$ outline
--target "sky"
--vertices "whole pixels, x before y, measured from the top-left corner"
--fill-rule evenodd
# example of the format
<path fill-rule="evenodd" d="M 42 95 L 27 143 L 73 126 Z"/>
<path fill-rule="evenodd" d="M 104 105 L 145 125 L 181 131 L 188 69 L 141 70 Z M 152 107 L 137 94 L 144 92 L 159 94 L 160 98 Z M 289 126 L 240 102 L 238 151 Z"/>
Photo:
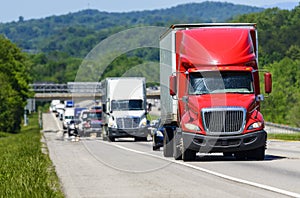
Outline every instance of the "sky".
<path fill-rule="evenodd" d="M 0 7 L 0 22 L 8 22 L 17 21 L 21 15 L 26 20 L 43 18 L 48 16 L 57 15 L 61 15 L 86 9 L 96 9 L 101 11 L 114 12 L 127 12 L 132 11 L 151 10 L 155 9 L 168 8 L 181 4 L 189 3 L 194 2 L 199 3 L 207 0 L 137 0 L 7 0 L 5 1 L 3 0 Z M 294 5 L 298 5 L 300 0 L 214 0 L 212 1 L 226 2 L 230 2 L 230 3 L 246 5 L 262 7 L 274 7 L 274 5 L 278 6 L 279 3 L 291 3 L 293 9 Z M 287 8 L 280 5 L 279 8 Z"/>

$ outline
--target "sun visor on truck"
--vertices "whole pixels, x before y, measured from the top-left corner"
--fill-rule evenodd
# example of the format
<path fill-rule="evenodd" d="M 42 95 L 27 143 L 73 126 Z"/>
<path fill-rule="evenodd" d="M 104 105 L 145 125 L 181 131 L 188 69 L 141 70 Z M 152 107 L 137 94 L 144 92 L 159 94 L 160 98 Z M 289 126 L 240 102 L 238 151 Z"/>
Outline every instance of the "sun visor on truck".
<path fill-rule="evenodd" d="M 182 60 L 188 61 L 195 65 L 226 65 L 242 63 L 248 62 L 256 59 L 254 49 L 254 45 L 250 33 L 250 29 L 244 28 L 205 28 L 189 30 L 181 30 L 176 32 L 176 53 L 179 61 Z"/>
<path fill-rule="evenodd" d="M 133 99 L 144 99 L 144 94 L 145 96 L 143 84 L 139 78 L 133 79 L 119 78 L 119 79 L 111 81 L 109 82 L 111 83 L 110 90 L 111 95 L 109 96 L 112 100 L 112 98 L 116 100 Z"/>

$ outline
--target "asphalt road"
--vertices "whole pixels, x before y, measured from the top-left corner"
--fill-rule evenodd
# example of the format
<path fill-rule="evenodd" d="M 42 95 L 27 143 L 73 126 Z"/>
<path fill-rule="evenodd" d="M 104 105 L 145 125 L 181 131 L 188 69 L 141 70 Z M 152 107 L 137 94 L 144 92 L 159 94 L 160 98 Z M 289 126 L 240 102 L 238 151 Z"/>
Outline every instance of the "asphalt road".
<path fill-rule="evenodd" d="M 238 161 L 231 157 L 224 157 L 220 154 L 198 155 L 196 160 L 188 163 L 163 157 L 162 151 L 152 151 L 152 142 L 133 142 L 132 138 L 120 139 L 112 143 L 103 141 L 100 139 L 84 138 L 77 142 L 66 140 L 62 137 L 61 124 L 51 113 L 43 114 L 43 130 L 50 157 L 55 167 L 62 184 L 66 197 L 73 198 L 80 197 L 85 198 L 108 197 L 228 197 L 300 197 L 300 142 L 269 141 L 265 161 Z"/>

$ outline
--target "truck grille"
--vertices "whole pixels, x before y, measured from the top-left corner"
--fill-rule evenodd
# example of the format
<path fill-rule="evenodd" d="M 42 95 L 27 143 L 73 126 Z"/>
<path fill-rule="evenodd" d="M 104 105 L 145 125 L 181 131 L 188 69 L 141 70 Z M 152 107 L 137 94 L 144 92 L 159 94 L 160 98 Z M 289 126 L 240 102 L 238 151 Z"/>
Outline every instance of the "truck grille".
<path fill-rule="evenodd" d="M 132 117 L 134 118 L 130 117 L 126 117 L 124 118 L 117 118 L 117 124 L 118 128 L 125 129 L 130 129 L 137 128 L 139 127 L 140 119 L 141 118 L 136 117 L 138 118 Z"/>
<path fill-rule="evenodd" d="M 89 126 L 91 126 L 91 128 L 101 128 L 101 123 L 93 123 Z"/>
<path fill-rule="evenodd" d="M 206 132 L 210 134 L 216 135 L 237 134 L 241 133 L 243 130 L 245 123 L 246 110 L 244 108 L 236 107 L 229 107 L 231 108 L 225 107 L 221 107 L 219 108 L 210 108 L 204 109 L 202 110 L 202 114 L 203 124 Z"/>

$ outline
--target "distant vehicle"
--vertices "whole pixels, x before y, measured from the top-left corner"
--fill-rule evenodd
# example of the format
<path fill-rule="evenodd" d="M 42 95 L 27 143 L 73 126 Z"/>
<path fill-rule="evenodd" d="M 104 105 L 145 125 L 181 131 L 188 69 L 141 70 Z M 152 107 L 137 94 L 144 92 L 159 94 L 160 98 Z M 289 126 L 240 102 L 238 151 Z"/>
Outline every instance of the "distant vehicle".
<path fill-rule="evenodd" d="M 68 108 L 73 108 L 74 106 L 74 101 L 72 100 L 69 100 L 65 101 L 65 107 Z"/>
<path fill-rule="evenodd" d="M 80 113 L 79 118 L 79 122 L 78 127 L 80 135 L 82 136 L 81 131 L 83 131 L 83 125 L 86 123 L 88 115 L 89 110 L 87 108 L 86 110 L 82 110 Z"/>
<path fill-rule="evenodd" d="M 63 118 L 63 117 L 65 109 L 65 105 L 61 103 L 59 104 L 57 104 L 56 107 L 56 117 L 58 117 L 62 122 Z"/>
<path fill-rule="evenodd" d="M 64 113 L 63 124 L 63 129 L 67 129 L 69 124 L 71 120 L 73 120 L 75 115 L 74 108 L 66 108 Z"/>
<path fill-rule="evenodd" d="M 78 128 L 80 136 L 84 137 L 89 136 L 93 133 L 97 134 L 95 135 L 99 137 L 100 137 L 102 132 L 102 110 L 83 110 L 81 113 L 80 117 L 79 126 Z"/>
<path fill-rule="evenodd" d="M 56 105 L 61 103 L 61 101 L 59 100 L 52 100 L 49 108 L 50 112 L 56 112 Z"/>
<path fill-rule="evenodd" d="M 83 107 L 78 107 L 74 108 L 74 117 L 75 119 L 79 119 L 80 115 L 83 110 L 87 110 L 87 108 Z"/>
<path fill-rule="evenodd" d="M 148 131 L 146 113 L 147 115 L 146 98 L 146 91 L 145 78 L 135 77 L 124 77 L 120 78 L 107 78 L 101 83 L 103 87 L 102 105 L 103 115 L 103 138 L 111 141 L 115 141 L 115 138 L 134 137 L 136 141 L 147 141 Z"/>
<path fill-rule="evenodd" d="M 260 92 L 258 65 L 258 42 L 256 24 L 236 23 L 209 23 L 205 24 L 174 24 L 160 38 L 160 66 L 161 110 L 161 119 L 164 129 L 164 157 L 173 157 L 177 160 L 182 159 L 186 161 L 195 160 L 197 152 L 208 153 L 223 152 L 224 156 L 232 155 L 239 159 L 246 159 L 263 160 L 265 156 L 267 134 L 264 128 L 264 120 L 260 110 L 260 104 L 263 97 Z M 271 93 L 272 84 L 271 73 L 265 73 L 265 93 Z M 173 126 L 177 130 L 172 130 L 169 126 Z"/>
<path fill-rule="evenodd" d="M 92 110 L 102 110 L 102 106 L 93 106 L 89 108 Z"/>

